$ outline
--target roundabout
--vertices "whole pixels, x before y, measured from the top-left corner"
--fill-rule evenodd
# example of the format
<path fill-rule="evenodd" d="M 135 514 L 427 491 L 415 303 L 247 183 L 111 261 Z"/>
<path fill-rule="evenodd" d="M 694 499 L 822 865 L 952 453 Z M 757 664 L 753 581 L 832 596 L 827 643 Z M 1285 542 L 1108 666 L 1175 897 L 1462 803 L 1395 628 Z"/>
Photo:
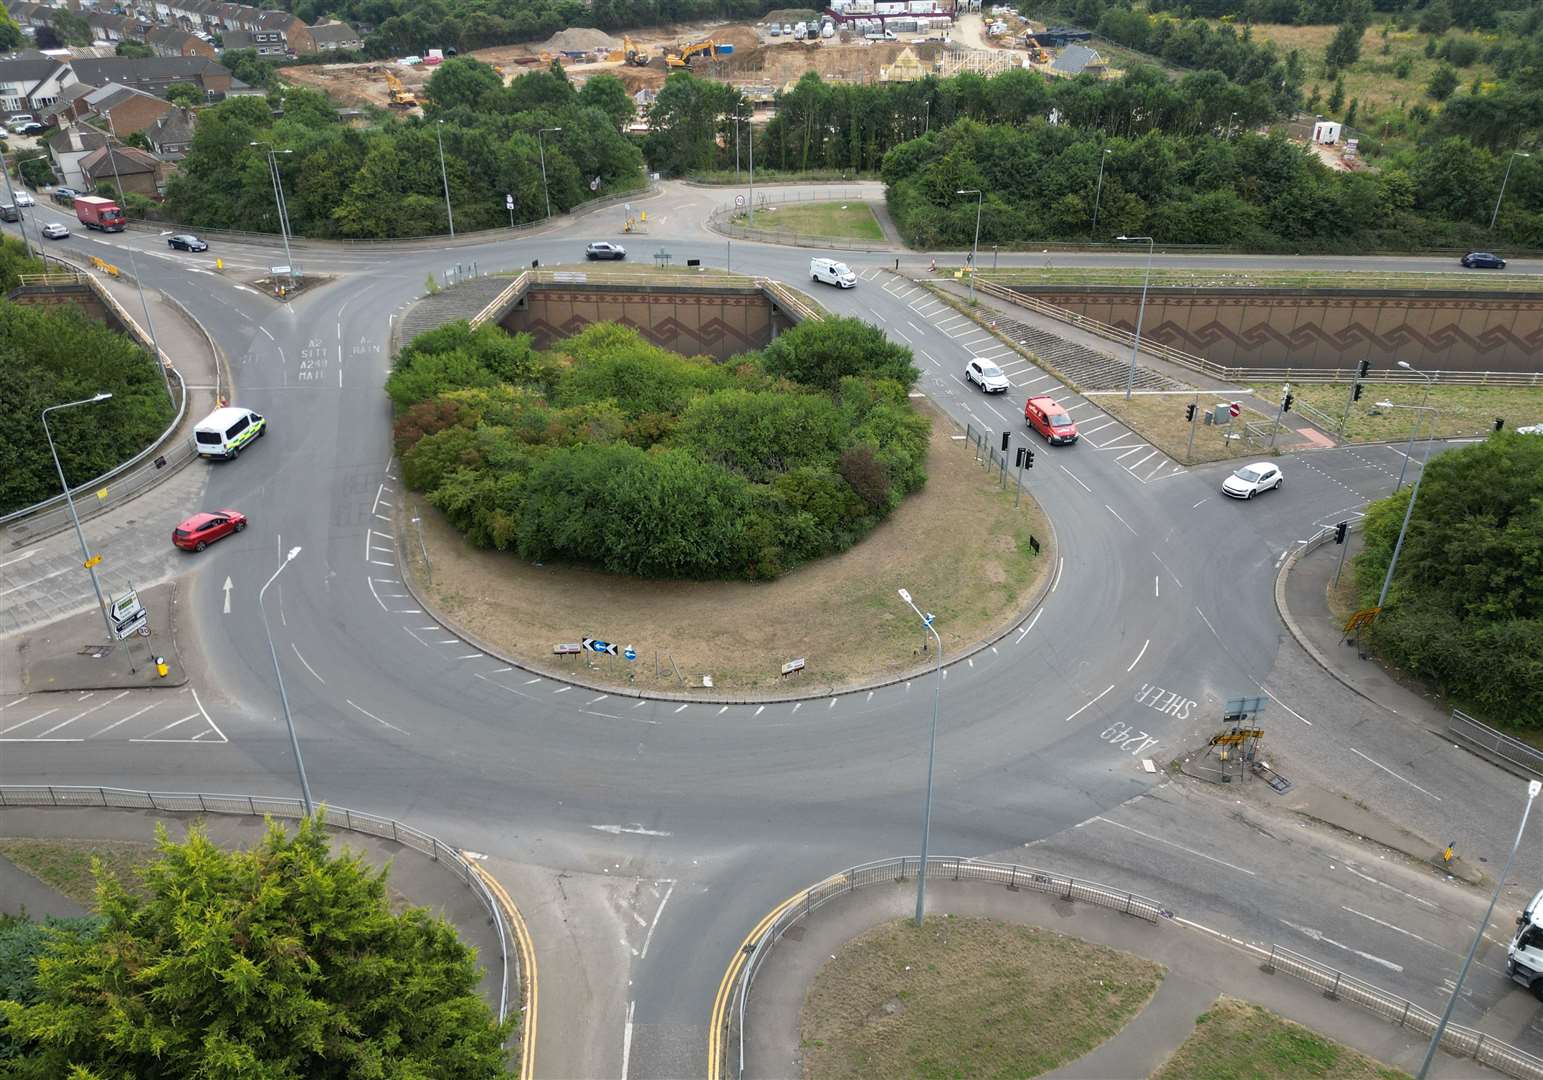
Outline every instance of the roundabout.
<path fill-rule="evenodd" d="M 448 262 L 502 269 L 573 260 L 586 242 L 615 233 L 618 210 L 564 220 L 510 239 L 485 234 L 443 251 L 422 243 L 349 248 L 299 243 L 308 270 L 334 279 L 281 305 L 183 258 L 150 257 L 161 240 L 139 232 L 69 239 L 63 251 L 106 258 L 135 245 L 146 284 L 180 301 L 230 360 L 236 403 L 269 417 L 273 432 L 232 467 L 202 470 L 201 505 L 240 508 L 250 524 L 176 571 L 187 678 L 226 740 L 211 745 L 139 742 L 132 721 L 100 738 L 45 742 L 0 734 L 0 785 L 58 784 L 294 796 L 294 766 L 256 603 L 258 590 L 295 546 L 302 549 L 269 592 L 267 611 L 315 798 L 405 822 L 488 858 L 480 864 L 520 906 L 540 961 L 542 1008 L 534 1055 L 536 1075 L 673 1077 L 707 1072 L 710 1014 L 729 957 L 778 900 L 847 866 L 916 851 L 925 778 L 932 675 L 812 702 L 706 704 L 653 696 L 606 701 L 566 680 L 514 670 L 411 601 L 399 554 L 417 539 L 401 530 L 407 494 L 391 452 L 391 408 L 383 393 L 394 327 Z M 1368 848 L 1321 806 L 1316 827 L 1269 805 L 1236 805 L 1171 778 L 1162 768 L 1216 731 L 1229 698 L 1262 696 L 1273 753 L 1338 799 L 1497 866 L 1518 811 L 1517 780 L 1454 748 L 1422 719 L 1387 711 L 1331 680 L 1284 631 L 1275 610 L 1275 570 L 1300 540 L 1391 489 L 1399 459 L 1382 447 L 1335 448 L 1280 457 L 1292 481 L 1263 499 L 1234 503 L 1219 492 L 1228 464 L 1179 467 L 1071 386 L 1000 353 L 1014 389 L 990 398 L 963 383 L 964 362 L 993 338 L 893 272 L 893 255 L 848 255 L 859 286 L 813 293 L 833 313 L 866 319 L 912 350 L 922 374 L 914 388 L 959 426 L 1019 433 L 1027 395 L 1052 394 L 1085 433 L 1074 446 L 1040 446 L 1029 489 L 1056 528 L 1056 570 L 1036 611 L 993 646 L 943 668 L 931 844 L 934 854 L 1040 865 L 1157 897 L 1189 919 L 1244 942 L 1280 940 L 1436 1008 L 1485 898 L 1418 863 L 1427 853 Z M 808 252 L 721 239 L 701 223 L 736 193 L 668 185 L 646 202 L 662 250 L 807 288 Z M 1456 1016 L 1537 1051 L 1543 1044 L 1490 955 Z M 161 542 L 160 522 L 135 508 L 85 525 L 105 557 Z M 258 269 L 276 245 L 233 240 L 219 244 L 228 267 Z M 1241 266 L 1341 262 L 1249 256 L 1162 257 L 1159 262 Z M 22 562 L 5 567 L 4 588 L 21 598 L 34 585 Z M 1543 862 L 1524 852 L 1513 892 L 1531 891 Z M 1060 255 L 1067 264 L 1133 265 L 1136 255 Z M 38 703 L 6 697 L 4 716 L 26 720 Z M 1417 259 L 1364 260 L 1370 267 L 1422 269 Z"/>

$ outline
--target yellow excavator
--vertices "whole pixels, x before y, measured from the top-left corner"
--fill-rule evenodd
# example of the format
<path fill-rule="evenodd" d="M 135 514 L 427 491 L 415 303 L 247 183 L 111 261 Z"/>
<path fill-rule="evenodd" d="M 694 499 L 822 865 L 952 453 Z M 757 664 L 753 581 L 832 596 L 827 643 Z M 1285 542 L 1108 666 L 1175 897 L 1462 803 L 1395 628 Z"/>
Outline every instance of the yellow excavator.
<path fill-rule="evenodd" d="M 695 57 L 705 56 L 711 59 L 717 56 L 720 47 L 718 43 L 711 39 L 690 43 L 675 53 L 668 53 L 665 58 L 666 66 L 672 69 L 686 68 Z"/>
<path fill-rule="evenodd" d="M 624 36 L 623 43 L 623 57 L 626 64 L 639 67 L 648 67 L 650 62 L 649 57 L 628 37 Z"/>
<path fill-rule="evenodd" d="M 414 95 L 405 89 L 399 78 L 394 74 L 388 71 L 386 75 L 389 91 L 389 107 L 398 110 L 406 110 L 418 107 L 419 103 Z"/>

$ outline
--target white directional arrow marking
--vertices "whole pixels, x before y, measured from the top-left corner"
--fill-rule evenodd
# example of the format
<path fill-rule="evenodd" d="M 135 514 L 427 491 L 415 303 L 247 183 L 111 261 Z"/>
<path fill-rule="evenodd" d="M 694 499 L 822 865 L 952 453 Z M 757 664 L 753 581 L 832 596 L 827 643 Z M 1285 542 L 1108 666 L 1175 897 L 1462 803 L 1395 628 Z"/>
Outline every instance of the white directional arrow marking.
<path fill-rule="evenodd" d="M 231 578 L 227 576 L 222 587 L 224 592 L 223 614 L 229 614 L 231 611 L 231 592 L 233 585 Z"/>

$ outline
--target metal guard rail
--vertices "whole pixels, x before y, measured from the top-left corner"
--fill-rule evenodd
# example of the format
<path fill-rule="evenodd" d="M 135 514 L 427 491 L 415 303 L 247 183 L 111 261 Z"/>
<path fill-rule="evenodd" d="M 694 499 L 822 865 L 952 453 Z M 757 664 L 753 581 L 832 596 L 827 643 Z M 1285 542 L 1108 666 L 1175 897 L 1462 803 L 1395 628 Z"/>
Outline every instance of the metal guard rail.
<path fill-rule="evenodd" d="M 299 819 L 305 816 L 303 801 L 290 797 L 219 794 L 150 792 L 105 787 L 0 786 L 0 807 L 103 807 L 119 809 L 148 809 L 167 812 L 217 813 Z M 484 904 L 497 931 L 502 972 L 498 1014 L 500 1023 L 506 1018 L 510 969 L 508 942 L 502 911 L 484 884 L 460 854 L 431 835 L 392 819 L 322 803 L 317 810 L 326 825 L 397 842 L 448 866 Z M 516 956 L 516 986 L 520 978 Z"/>
<path fill-rule="evenodd" d="M 814 885 L 784 909 L 749 948 L 749 958 L 741 970 L 737 986 L 730 992 L 738 1004 L 724 1011 L 724 1020 L 733 1031 L 737 1015 L 738 1076 L 743 1076 L 747 1001 L 751 984 L 772 947 L 794 925 L 827 902 L 864 886 L 891 884 L 914 879 L 920 859 L 908 856 L 875 861 L 849 868 Z M 1113 889 L 1096 883 L 1030 867 L 983 862 L 961 857 L 929 857 L 926 866 L 927 878 L 960 881 L 980 881 L 1087 902 L 1152 922 L 1172 916 L 1159 902 L 1132 892 Z M 726 1037 L 719 1042 L 727 1054 L 729 1041 Z"/>
<path fill-rule="evenodd" d="M 1531 746 L 1479 721 L 1461 710 L 1453 709 L 1449 721 L 1448 732 L 1536 775 L 1543 776 L 1543 754 Z"/>
<path fill-rule="evenodd" d="M 1282 973 L 1308 982 L 1332 999 L 1343 1000 L 1427 1038 L 1433 1034 L 1439 1022 L 1439 1017 L 1404 998 L 1394 995 L 1337 970 L 1325 966 L 1282 946 L 1273 945 L 1263 966 L 1265 971 Z M 1441 1046 L 1451 1054 L 1472 1059 L 1519 1080 L 1543 1080 L 1543 1060 L 1490 1035 L 1455 1024 L 1449 1024 L 1442 1034 Z"/>

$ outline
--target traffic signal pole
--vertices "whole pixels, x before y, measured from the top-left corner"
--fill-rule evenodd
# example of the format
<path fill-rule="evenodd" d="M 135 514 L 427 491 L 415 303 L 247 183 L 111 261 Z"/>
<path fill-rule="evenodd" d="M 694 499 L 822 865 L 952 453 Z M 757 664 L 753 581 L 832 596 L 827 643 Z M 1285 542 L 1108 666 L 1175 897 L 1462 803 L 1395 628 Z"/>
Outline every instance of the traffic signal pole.
<path fill-rule="evenodd" d="M 1189 433 L 1188 444 L 1185 457 L 1185 464 L 1192 463 L 1192 452 L 1196 426 L 1195 422 L 1198 409 L 1198 389 L 1197 389 L 1192 403 L 1189 408 Z"/>

